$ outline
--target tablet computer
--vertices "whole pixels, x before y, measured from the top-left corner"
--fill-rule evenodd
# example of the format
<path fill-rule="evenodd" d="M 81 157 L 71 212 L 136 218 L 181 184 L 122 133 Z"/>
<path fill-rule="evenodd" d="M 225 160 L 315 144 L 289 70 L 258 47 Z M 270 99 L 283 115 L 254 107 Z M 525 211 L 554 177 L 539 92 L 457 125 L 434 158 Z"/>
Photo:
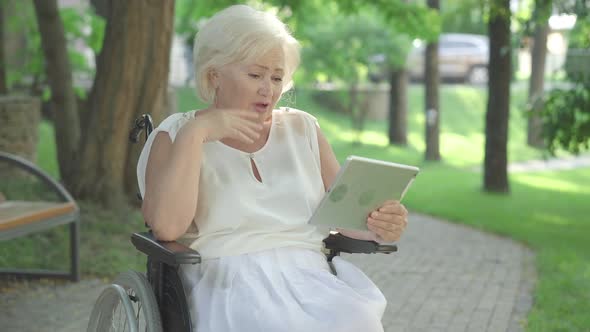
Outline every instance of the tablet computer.
<path fill-rule="evenodd" d="M 401 200 L 419 171 L 417 167 L 355 156 L 349 156 L 342 166 L 333 183 L 324 196 L 311 218 L 309 224 L 320 225 L 345 229 L 368 230 L 366 223 L 369 213 L 377 208 L 386 200 Z"/>

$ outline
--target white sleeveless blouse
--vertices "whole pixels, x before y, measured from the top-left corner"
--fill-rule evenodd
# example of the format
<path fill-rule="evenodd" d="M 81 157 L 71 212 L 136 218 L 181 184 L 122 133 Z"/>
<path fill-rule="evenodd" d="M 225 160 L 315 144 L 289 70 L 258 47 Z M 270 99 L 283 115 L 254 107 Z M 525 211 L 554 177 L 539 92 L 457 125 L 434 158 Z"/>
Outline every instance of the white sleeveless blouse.
<path fill-rule="evenodd" d="M 257 152 L 247 153 L 228 146 L 218 141 L 205 143 L 203 148 L 198 201 L 195 218 L 188 231 L 178 241 L 200 252 L 204 259 L 243 254 L 281 247 L 295 247 L 321 251 L 322 241 L 328 234 L 328 229 L 317 230 L 315 226 L 309 225 L 308 221 L 325 192 L 322 177 L 316 127 L 317 119 L 305 112 L 290 108 L 282 108 L 273 111 L 270 132 L 266 144 Z M 180 128 L 194 117 L 195 111 L 170 115 L 150 135 L 141 153 L 137 168 L 137 173 L 141 196 L 145 194 L 145 171 L 151 146 L 158 132 L 167 131 L 173 143 Z M 257 180 L 253 172 L 250 159 L 256 164 L 261 180 Z"/>
<path fill-rule="evenodd" d="M 315 117 L 292 108 L 273 111 L 270 134 L 266 144 L 257 152 L 250 154 L 231 148 L 218 141 L 204 144 L 199 187 L 199 199 L 194 222 L 180 241 L 199 251 L 204 259 L 201 264 L 182 265 L 179 271 L 186 292 L 193 329 L 203 332 L 254 332 L 263 331 L 286 332 L 298 331 L 383 332 L 381 321 L 386 305 L 386 300 L 378 288 L 361 270 L 339 257 L 332 259 L 338 276 L 331 274 L 325 255 L 320 252 L 323 238 L 328 235 L 307 223 L 324 193 L 320 164 Z M 145 169 L 152 142 L 158 132 L 167 131 L 173 142 L 179 129 L 194 117 L 194 112 L 171 115 L 150 135 L 140 157 L 137 171 L 141 194 L 145 191 Z M 250 158 L 255 162 L 262 181 L 257 181 L 252 169 Z"/>

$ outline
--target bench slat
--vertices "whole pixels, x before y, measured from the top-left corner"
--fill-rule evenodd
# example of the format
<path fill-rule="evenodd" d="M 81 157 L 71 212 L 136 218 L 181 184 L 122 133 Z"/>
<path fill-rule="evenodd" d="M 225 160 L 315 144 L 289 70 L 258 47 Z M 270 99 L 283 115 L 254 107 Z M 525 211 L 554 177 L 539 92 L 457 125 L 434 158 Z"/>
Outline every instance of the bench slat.
<path fill-rule="evenodd" d="M 8 201 L 0 202 L 0 231 L 14 228 L 37 222 L 40 222 L 47 219 L 64 215 L 74 212 L 77 210 L 76 204 L 72 202 L 46 202 Z"/>

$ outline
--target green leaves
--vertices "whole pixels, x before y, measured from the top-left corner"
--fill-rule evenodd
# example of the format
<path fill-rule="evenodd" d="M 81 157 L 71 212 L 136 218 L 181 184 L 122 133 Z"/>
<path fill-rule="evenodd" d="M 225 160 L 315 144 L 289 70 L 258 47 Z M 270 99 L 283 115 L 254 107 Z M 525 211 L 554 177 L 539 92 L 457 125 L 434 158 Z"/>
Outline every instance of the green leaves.
<path fill-rule="evenodd" d="M 374 10 L 377 15 L 381 15 L 385 20 L 393 32 L 405 34 L 413 38 L 418 38 L 427 40 L 431 40 L 435 38 L 440 34 L 441 28 L 441 20 L 438 12 L 423 5 L 419 5 L 413 2 L 408 3 L 407 1 L 399 0 L 373 0 L 369 4 L 354 0 L 342 0 L 338 2 L 340 8 L 346 13 L 357 13 L 369 9 Z"/>
<path fill-rule="evenodd" d="M 544 104 L 542 113 L 543 123 L 543 133 L 549 153 L 554 154 L 556 149 L 560 148 L 575 154 L 590 148 L 590 54 L 590 25 L 588 1 L 584 0 L 573 0 L 568 2 L 552 1 L 559 12 L 572 13 L 577 14 L 577 21 L 569 37 L 569 44 L 566 58 L 565 69 L 570 86 L 566 88 L 553 90 L 548 95 Z"/>
<path fill-rule="evenodd" d="M 407 36 L 398 34 L 394 35 L 388 27 L 382 21 L 366 12 L 354 16 L 340 15 L 332 16 L 329 23 L 318 22 L 313 25 L 309 23 L 301 33 L 305 41 L 303 52 L 303 62 L 304 70 L 318 80 L 322 78 L 333 81 L 338 81 L 350 83 L 366 80 L 371 58 L 382 58 L 387 66 L 400 66 L 404 64 L 412 42 Z"/>
<path fill-rule="evenodd" d="M 93 77 L 94 73 L 94 66 L 89 61 L 88 56 L 85 51 L 92 50 L 95 54 L 99 52 L 102 46 L 105 26 L 104 20 L 89 9 L 83 12 L 75 8 L 62 8 L 59 13 L 63 23 L 67 41 L 69 46 L 68 50 L 69 60 L 75 75 Z M 25 47 L 21 50 L 24 61 L 22 66 L 8 67 L 8 82 L 9 86 L 33 84 L 37 81 L 42 86 L 45 80 L 44 61 L 42 51 L 40 34 L 37 27 L 32 8 L 20 2 L 17 11 L 23 12 L 21 16 L 11 17 L 8 22 L 8 28 L 12 31 L 24 31 L 24 36 L 26 40 Z M 48 96 L 48 92 L 41 91 L 43 99 Z"/>
<path fill-rule="evenodd" d="M 192 45 L 193 40 L 198 28 L 199 22 L 204 19 L 210 17 L 220 10 L 234 4 L 243 3 L 245 1 L 225 0 L 204 0 L 200 1 L 188 0 L 176 0 L 175 5 L 175 33 L 179 34 L 189 45 Z"/>
<path fill-rule="evenodd" d="M 557 89 L 552 91 L 548 96 L 543 108 L 542 114 L 543 122 L 543 133 L 549 152 L 554 154 L 556 149 L 561 148 L 569 152 L 577 154 L 581 151 L 589 149 L 590 139 L 590 78 L 586 77 L 586 80 L 575 82 L 572 88 L 566 89 Z"/>

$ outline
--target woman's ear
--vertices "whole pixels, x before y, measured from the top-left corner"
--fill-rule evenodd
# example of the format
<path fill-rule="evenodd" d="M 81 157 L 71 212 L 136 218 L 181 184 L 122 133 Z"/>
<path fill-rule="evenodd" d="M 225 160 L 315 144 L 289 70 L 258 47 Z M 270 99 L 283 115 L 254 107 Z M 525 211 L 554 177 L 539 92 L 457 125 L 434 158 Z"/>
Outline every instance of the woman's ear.
<path fill-rule="evenodd" d="M 216 89 L 219 87 L 219 72 L 215 69 L 210 69 L 208 73 L 208 78 L 212 86 Z"/>

